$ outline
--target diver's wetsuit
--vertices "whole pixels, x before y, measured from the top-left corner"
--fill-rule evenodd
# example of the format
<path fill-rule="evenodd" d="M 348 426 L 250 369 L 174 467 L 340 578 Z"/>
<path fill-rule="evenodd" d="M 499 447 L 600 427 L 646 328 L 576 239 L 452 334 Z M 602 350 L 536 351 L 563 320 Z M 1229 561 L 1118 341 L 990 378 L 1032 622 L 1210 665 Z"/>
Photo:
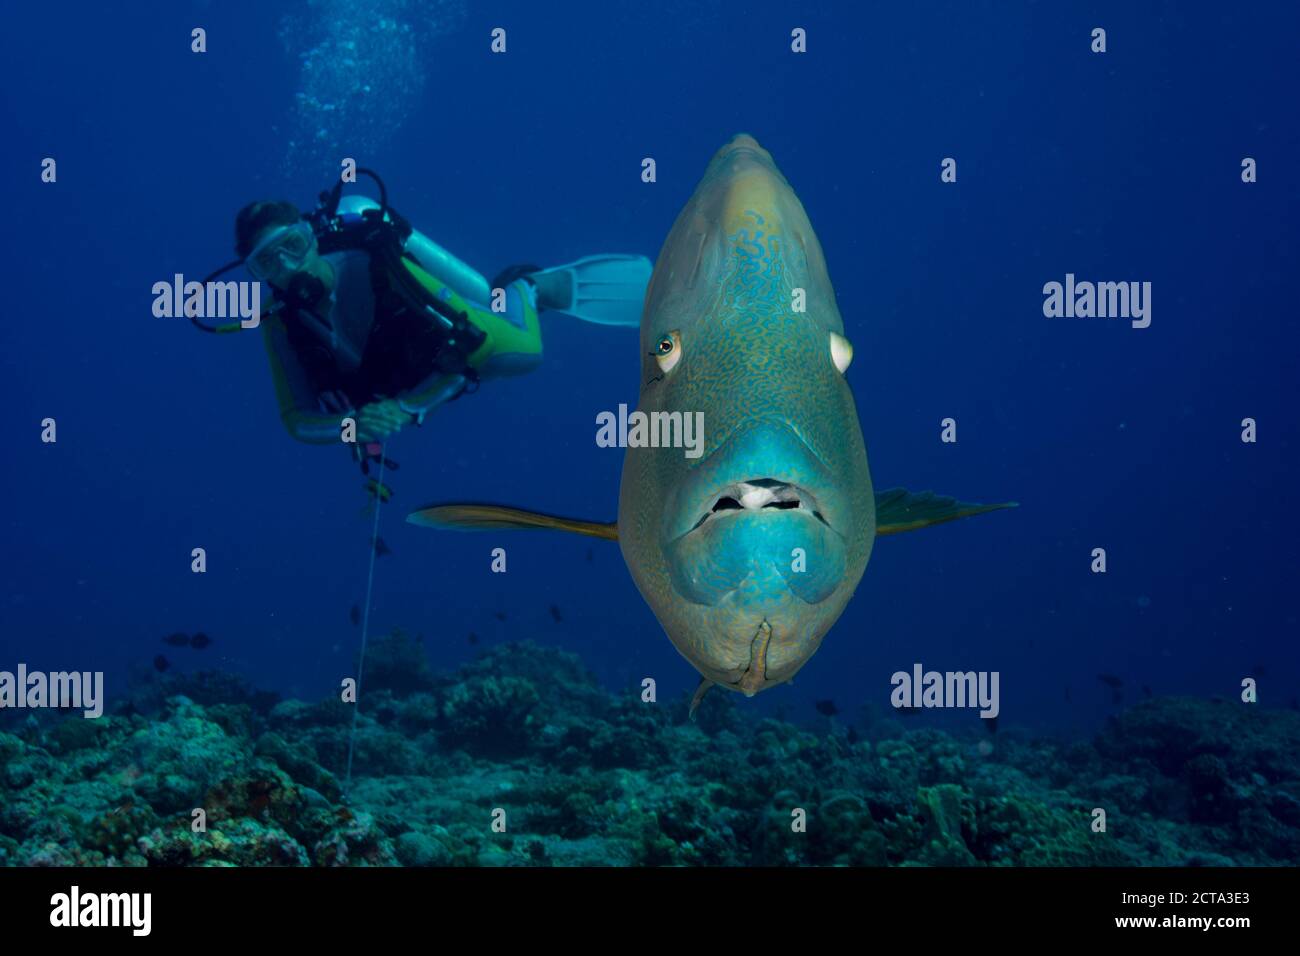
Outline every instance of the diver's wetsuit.
<path fill-rule="evenodd" d="M 323 444 L 340 441 L 342 418 L 355 418 L 361 405 L 384 399 L 396 399 L 418 424 L 430 410 L 462 393 L 467 377 L 433 367 L 407 370 L 397 378 L 403 383 L 390 394 L 371 386 L 380 372 L 388 382 L 395 381 L 389 370 L 369 368 L 377 361 L 366 353 L 375 327 L 375 299 L 371 284 L 368 252 L 348 250 L 322 256 L 334 269 L 336 279 L 323 323 L 311 316 L 276 314 L 262 322 L 282 421 L 292 436 L 304 442 Z M 519 280 L 506 287 L 506 312 L 494 313 L 484 304 L 470 302 L 431 273 L 436 263 L 416 260 L 408 245 L 408 258 L 402 262 L 427 291 L 466 316 L 486 336 L 483 342 L 467 359 L 473 375 L 482 378 L 526 372 L 540 364 L 542 350 L 534 287 L 527 281 Z M 291 329 L 288 323 L 304 321 L 308 323 Z"/>

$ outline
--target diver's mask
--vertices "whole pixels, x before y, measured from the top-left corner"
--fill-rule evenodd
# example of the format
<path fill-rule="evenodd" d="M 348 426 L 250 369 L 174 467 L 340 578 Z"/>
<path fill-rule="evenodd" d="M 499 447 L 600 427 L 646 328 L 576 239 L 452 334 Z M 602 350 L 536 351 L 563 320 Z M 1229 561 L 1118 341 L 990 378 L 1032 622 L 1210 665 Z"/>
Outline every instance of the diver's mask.
<path fill-rule="evenodd" d="M 259 281 L 273 282 L 301 269 L 312 251 L 316 248 L 316 241 L 311 225 L 304 220 L 290 225 L 282 226 L 270 232 L 246 257 L 245 264 L 250 274 Z"/>

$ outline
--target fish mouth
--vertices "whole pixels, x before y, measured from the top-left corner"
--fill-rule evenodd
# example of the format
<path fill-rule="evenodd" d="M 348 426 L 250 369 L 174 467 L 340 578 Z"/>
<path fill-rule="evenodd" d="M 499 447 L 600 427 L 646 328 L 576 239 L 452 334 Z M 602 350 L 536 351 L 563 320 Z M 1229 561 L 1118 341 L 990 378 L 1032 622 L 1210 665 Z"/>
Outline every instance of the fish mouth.
<path fill-rule="evenodd" d="M 789 511 L 822 524 L 839 538 L 844 515 L 832 469 L 787 422 L 759 420 L 731 430 L 670 492 L 664 504 L 662 542 L 669 544 L 725 521 Z"/>
<path fill-rule="evenodd" d="M 793 480 L 785 470 L 763 476 L 703 484 L 692 508 L 683 510 L 681 532 L 664 546 L 663 553 L 673 591 L 687 601 L 726 612 L 727 621 L 713 622 L 732 632 L 739 617 L 760 613 L 770 626 L 779 630 L 792 602 L 800 607 L 818 605 L 832 594 L 843 576 L 847 550 L 845 538 L 835 528 L 825 509 L 830 502 L 821 502 L 806 483 Z M 740 638 L 731 632 L 725 643 L 734 644 Z"/>
<path fill-rule="evenodd" d="M 762 477 L 732 482 L 719 489 L 707 503 L 706 509 L 682 537 L 697 532 L 709 522 L 724 520 L 739 515 L 778 511 L 800 512 L 821 523 L 833 531 L 814 495 L 805 487 L 782 478 Z"/>

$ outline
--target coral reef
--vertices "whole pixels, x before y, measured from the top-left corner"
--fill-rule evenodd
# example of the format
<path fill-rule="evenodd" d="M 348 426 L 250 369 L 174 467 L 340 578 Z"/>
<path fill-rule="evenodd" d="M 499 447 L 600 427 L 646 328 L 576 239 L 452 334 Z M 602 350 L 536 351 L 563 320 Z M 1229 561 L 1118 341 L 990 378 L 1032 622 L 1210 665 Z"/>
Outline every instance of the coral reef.
<path fill-rule="evenodd" d="M 104 718 L 14 719 L 0 733 L 0 865 L 294 865 L 349 866 L 782 865 L 1096 866 L 1217 864 L 1274 865 L 1300 862 L 1300 714 L 1219 701 L 1157 697 L 1122 712 L 1092 742 L 1033 739 L 1011 730 L 962 738 L 882 720 L 856 729 L 831 721 L 817 732 L 774 718 L 746 721 L 729 695 L 711 695 L 694 723 L 686 718 L 686 700 L 644 704 L 637 693 L 604 691 L 574 655 L 525 643 L 498 646 L 452 675 L 434 674 L 419 643 L 399 631 L 375 642 L 364 681 L 350 794 L 342 786 L 353 710 L 341 701 L 279 700 L 227 674 L 157 675 Z M 1093 830 L 1094 808 L 1106 810 L 1106 831 Z"/>

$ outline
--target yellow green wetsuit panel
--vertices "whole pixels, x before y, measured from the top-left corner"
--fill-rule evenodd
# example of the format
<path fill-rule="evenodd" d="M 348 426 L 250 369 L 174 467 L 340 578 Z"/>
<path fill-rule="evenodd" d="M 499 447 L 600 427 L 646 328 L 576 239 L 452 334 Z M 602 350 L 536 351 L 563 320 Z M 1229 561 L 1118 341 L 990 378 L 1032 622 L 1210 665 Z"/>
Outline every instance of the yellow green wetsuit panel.
<path fill-rule="evenodd" d="M 481 346 L 469 356 L 469 364 L 484 378 L 502 375 L 518 374 L 532 370 L 540 363 L 542 348 L 540 325 L 531 287 L 523 280 L 518 280 L 505 289 L 505 309 L 502 313 L 469 301 L 410 259 L 403 259 L 404 265 L 432 296 L 446 303 L 455 311 L 466 313 L 469 322 L 484 332 L 486 337 Z"/>

